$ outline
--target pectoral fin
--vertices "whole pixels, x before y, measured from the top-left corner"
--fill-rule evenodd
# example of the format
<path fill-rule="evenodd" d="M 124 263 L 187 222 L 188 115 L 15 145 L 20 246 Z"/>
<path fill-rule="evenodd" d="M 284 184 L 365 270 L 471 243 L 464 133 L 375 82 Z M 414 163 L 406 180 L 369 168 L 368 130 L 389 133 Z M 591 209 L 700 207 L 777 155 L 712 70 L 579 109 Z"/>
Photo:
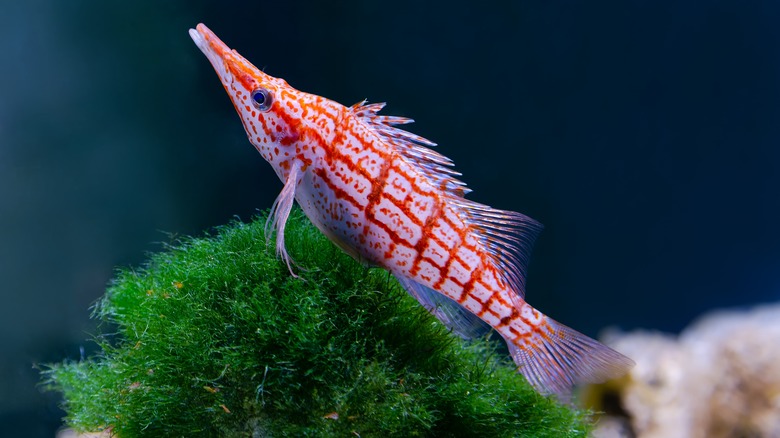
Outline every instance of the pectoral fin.
<path fill-rule="evenodd" d="M 270 237 L 269 227 L 275 229 L 276 233 L 276 243 L 275 248 L 277 256 L 281 258 L 286 264 L 292 276 L 298 278 L 291 268 L 293 264 L 286 250 L 284 242 L 284 232 L 286 223 L 292 208 L 295 197 L 295 193 L 298 182 L 299 169 L 297 165 L 293 165 L 288 175 L 282 190 L 276 199 L 272 207 L 266 222 L 265 230 L 266 236 Z"/>

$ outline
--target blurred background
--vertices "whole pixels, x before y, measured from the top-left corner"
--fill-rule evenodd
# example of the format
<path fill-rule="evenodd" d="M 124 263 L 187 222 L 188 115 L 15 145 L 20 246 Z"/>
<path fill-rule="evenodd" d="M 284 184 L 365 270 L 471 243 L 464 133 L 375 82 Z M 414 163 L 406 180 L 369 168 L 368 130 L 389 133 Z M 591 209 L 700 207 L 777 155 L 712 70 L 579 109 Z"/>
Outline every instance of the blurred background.
<path fill-rule="evenodd" d="M 706 310 L 776 301 L 780 298 L 780 147 L 780 4 L 772 1 L 689 1 L 567 2 L 511 1 L 381 2 L 77 1 L 35 0 L 0 4 L 0 386 L 0 428 L 5 436 L 52 436 L 62 422 L 56 394 L 40 392 L 38 364 L 78 358 L 95 350 L 89 339 L 97 328 L 88 315 L 118 266 L 138 266 L 173 235 L 201 234 L 236 217 L 244 220 L 270 206 L 283 185 L 251 146 L 214 71 L 186 33 L 200 21 L 258 66 L 298 88 L 349 104 L 365 99 L 389 102 L 386 113 L 416 118 L 410 130 L 439 143 L 439 151 L 452 158 L 474 192 L 468 197 L 495 207 L 523 212 L 545 224 L 530 266 L 528 301 L 552 316 L 594 337 L 606 326 L 677 331 Z"/>

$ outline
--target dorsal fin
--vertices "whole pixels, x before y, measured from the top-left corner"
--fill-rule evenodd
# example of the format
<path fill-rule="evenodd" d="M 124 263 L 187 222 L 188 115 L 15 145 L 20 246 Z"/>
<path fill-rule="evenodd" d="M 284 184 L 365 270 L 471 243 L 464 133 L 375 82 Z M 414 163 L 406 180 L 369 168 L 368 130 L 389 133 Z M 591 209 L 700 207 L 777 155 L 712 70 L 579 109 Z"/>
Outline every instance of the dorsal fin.
<path fill-rule="evenodd" d="M 520 298 L 524 298 L 526 272 L 533 245 L 543 227 L 540 223 L 529 217 L 516 212 L 494 209 L 488 206 L 464 199 L 454 199 L 450 200 L 460 207 L 461 219 L 471 225 L 498 268 L 498 274 Z"/>
<path fill-rule="evenodd" d="M 416 164 L 419 170 L 437 187 L 452 196 L 461 197 L 470 192 L 465 183 L 456 178 L 460 173 L 452 169 L 453 163 L 449 158 L 431 149 L 437 144 L 417 135 L 396 127 L 398 125 L 413 123 L 414 119 L 392 116 L 378 115 L 379 111 L 384 107 L 386 103 L 376 103 L 368 104 L 364 101 L 354 105 L 350 108 L 355 116 L 366 123 L 389 144 L 393 146 L 408 160 Z"/>
<path fill-rule="evenodd" d="M 432 149 L 436 144 L 422 137 L 396 127 L 396 126 L 412 123 L 413 119 L 377 114 L 384 107 L 386 103 L 376 103 L 368 104 L 364 101 L 353 105 L 350 109 L 355 116 L 367 124 L 385 141 L 392 146 L 406 159 L 416 165 L 418 170 L 435 186 L 442 190 L 444 197 L 454 208 L 463 222 L 469 225 L 495 263 L 500 277 L 520 298 L 524 298 L 526 270 L 533 244 L 542 228 L 540 223 L 522 214 L 510 211 L 500 210 L 465 199 L 464 195 L 470 192 L 465 183 L 456 178 L 460 173 L 452 169 L 454 163 L 448 158 Z"/>

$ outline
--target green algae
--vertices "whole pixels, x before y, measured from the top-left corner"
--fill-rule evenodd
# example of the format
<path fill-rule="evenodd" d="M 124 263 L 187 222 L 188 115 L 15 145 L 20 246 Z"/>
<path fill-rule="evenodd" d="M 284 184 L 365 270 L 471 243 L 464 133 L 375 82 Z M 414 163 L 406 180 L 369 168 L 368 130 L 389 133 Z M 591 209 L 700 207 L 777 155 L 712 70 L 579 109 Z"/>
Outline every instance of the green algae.
<path fill-rule="evenodd" d="M 535 393 L 504 356 L 494 353 L 496 345 L 485 339 L 467 343 L 450 333 L 399 287 L 386 271 L 363 267 L 336 248 L 296 210 L 288 222 L 286 247 L 297 264 L 295 279 L 266 243 L 264 216 L 249 223 L 236 222 L 217 229 L 211 236 L 186 239 L 152 256 L 142 269 L 122 269 L 97 305 L 93 315 L 113 332 L 95 337 L 103 352 L 87 360 L 50 365 L 44 372 L 44 387 L 63 393 L 67 425 L 81 431 L 110 430 L 120 437 L 153 436 L 361 436 L 490 436 L 585 437 L 591 428 L 588 415 Z"/>

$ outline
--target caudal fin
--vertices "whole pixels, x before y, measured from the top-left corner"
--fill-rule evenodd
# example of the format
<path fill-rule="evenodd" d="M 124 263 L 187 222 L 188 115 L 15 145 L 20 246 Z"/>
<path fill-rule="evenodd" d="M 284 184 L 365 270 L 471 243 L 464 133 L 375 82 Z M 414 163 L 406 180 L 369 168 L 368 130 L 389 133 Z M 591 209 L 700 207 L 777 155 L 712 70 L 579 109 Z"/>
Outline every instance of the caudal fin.
<path fill-rule="evenodd" d="M 564 399 L 568 399 L 573 386 L 582 383 L 599 383 L 625 374 L 634 364 L 631 359 L 599 342 L 543 315 L 542 323 L 538 326 L 539 330 L 530 334 L 522 345 L 517 345 L 507 340 L 510 353 L 518 367 L 518 371 L 539 391 L 544 394 L 555 394 Z"/>

